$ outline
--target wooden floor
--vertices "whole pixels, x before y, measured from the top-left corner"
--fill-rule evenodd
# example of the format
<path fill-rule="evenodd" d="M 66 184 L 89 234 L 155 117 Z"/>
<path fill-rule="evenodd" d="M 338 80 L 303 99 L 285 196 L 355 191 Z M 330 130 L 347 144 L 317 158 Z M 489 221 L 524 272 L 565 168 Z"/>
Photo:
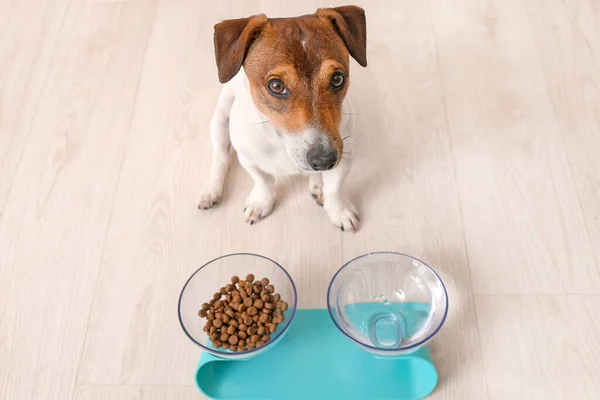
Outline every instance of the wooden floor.
<path fill-rule="evenodd" d="M 264 12 L 272 16 L 292 16 L 333 3 L 324 1 L 71 0 L 0 0 L 0 399 L 199 399 L 192 376 L 201 352 L 181 333 L 176 312 L 178 294 L 187 277 L 204 262 L 227 252 L 249 251 L 271 256 L 289 269 L 298 284 L 301 307 L 324 307 L 327 283 L 343 262 L 369 250 L 398 250 L 420 257 L 439 271 L 449 288 L 451 311 L 446 325 L 432 346 L 442 380 L 432 399 L 598 399 L 600 395 L 600 35 L 600 2 L 592 0 L 499 0 L 361 1 L 367 12 L 369 68 L 363 70 L 353 63 L 353 92 L 359 100 L 360 149 L 348 186 L 362 213 L 363 228 L 355 236 L 333 228 L 300 179 L 284 180 L 274 214 L 254 227 L 243 223 L 242 204 L 252 185 L 249 176 L 236 164 L 229 177 L 223 205 L 204 213 L 195 209 L 210 161 L 208 126 L 219 89 L 212 51 L 212 26 L 219 20 Z"/>

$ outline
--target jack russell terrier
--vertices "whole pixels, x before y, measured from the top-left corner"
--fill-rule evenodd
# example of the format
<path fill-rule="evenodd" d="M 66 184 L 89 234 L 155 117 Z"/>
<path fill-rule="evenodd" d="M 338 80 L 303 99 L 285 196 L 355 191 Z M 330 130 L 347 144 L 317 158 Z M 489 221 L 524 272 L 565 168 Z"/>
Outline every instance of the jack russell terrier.
<path fill-rule="evenodd" d="M 364 9 L 354 6 L 320 9 L 314 14 L 291 18 L 268 18 L 264 15 L 232 20 L 226 20 L 215 25 L 214 38 L 216 62 L 220 82 L 225 84 L 220 95 L 210 127 L 213 156 L 209 178 L 202 191 L 199 209 L 208 209 L 220 202 L 231 157 L 231 145 L 236 150 L 240 164 L 254 179 L 254 186 L 246 202 L 244 210 L 246 222 L 252 224 L 266 217 L 272 210 L 275 199 L 275 175 L 305 174 L 309 176 L 309 191 L 319 204 L 323 206 L 333 223 L 344 231 L 356 231 L 359 220 L 357 209 L 342 192 L 342 185 L 349 169 L 349 151 L 344 139 L 352 135 L 352 113 L 349 102 L 345 99 L 350 83 L 349 56 L 353 57 L 361 66 L 366 67 L 366 22 Z"/>

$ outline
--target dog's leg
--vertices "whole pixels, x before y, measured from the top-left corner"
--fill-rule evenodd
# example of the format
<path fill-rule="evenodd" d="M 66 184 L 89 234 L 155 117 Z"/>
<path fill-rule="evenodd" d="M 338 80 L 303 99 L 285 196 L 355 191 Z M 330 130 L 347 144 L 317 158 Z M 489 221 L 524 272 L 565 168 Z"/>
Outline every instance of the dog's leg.
<path fill-rule="evenodd" d="M 342 191 L 342 185 L 345 179 L 349 169 L 349 162 L 343 161 L 337 167 L 332 170 L 323 172 L 323 189 L 324 207 L 334 225 L 339 227 L 344 231 L 349 231 L 354 232 L 357 230 L 359 221 L 360 221 L 356 207 L 348 200 Z"/>
<path fill-rule="evenodd" d="M 311 195 L 315 200 L 318 205 L 323 206 L 323 179 L 321 173 L 317 173 L 309 175 L 309 191 Z"/>
<path fill-rule="evenodd" d="M 246 162 L 239 156 L 241 166 L 252 176 L 254 182 L 254 186 L 246 201 L 244 209 L 245 221 L 250 223 L 251 225 L 259 221 L 269 215 L 273 208 L 275 197 L 275 180 L 273 176 L 261 170 L 255 166 Z"/>
<path fill-rule="evenodd" d="M 210 126 L 211 141 L 213 152 L 213 157 L 208 180 L 203 187 L 198 209 L 208 209 L 214 206 L 220 202 L 222 195 L 224 183 L 229 168 L 231 157 L 231 145 L 229 133 L 229 117 L 234 98 L 233 93 L 225 86 L 220 95 L 217 104 Z"/>

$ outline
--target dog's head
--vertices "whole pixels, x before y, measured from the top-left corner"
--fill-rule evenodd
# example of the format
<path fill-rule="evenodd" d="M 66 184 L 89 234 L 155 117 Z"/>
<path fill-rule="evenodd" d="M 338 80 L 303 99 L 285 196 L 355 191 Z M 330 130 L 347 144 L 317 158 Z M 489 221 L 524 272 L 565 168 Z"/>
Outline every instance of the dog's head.
<path fill-rule="evenodd" d="M 343 142 L 339 132 L 342 115 L 342 103 L 350 84 L 349 56 L 353 57 L 361 66 L 366 66 L 366 23 L 364 10 L 354 5 L 330 9 L 320 9 L 314 14 L 293 18 L 281 18 L 269 19 L 263 15 L 240 19 L 223 21 L 215 26 L 214 40 L 216 60 L 220 80 L 223 84 L 233 78 L 243 65 L 250 84 L 251 95 L 256 106 L 268 119 L 284 142 L 287 154 L 299 169 L 320 171 L 334 168 L 341 159 L 343 152 Z"/>

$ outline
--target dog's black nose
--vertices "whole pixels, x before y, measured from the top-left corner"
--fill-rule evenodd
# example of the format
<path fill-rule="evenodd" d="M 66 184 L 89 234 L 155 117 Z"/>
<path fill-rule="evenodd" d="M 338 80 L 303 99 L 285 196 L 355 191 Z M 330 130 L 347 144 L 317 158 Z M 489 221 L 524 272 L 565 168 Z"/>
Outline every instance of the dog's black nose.
<path fill-rule="evenodd" d="M 323 146 L 315 146 L 308 151 L 307 155 L 307 159 L 308 163 L 313 170 L 318 171 L 330 170 L 330 169 L 334 168 L 337 162 L 338 155 L 336 150 L 332 148 Z"/>

